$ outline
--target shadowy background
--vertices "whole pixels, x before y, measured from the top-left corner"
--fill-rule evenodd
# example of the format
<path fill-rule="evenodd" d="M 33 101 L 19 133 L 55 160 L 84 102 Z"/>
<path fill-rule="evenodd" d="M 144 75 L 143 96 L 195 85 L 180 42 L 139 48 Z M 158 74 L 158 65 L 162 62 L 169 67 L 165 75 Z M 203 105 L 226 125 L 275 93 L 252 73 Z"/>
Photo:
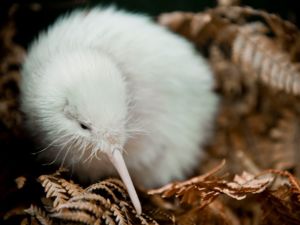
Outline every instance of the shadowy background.
<path fill-rule="evenodd" d="M 33 37 L 37 35 L 38 31 L 46 27 L 54 21 L 59 15 L 63 13 L 79 7 L 91 7 L 98 4 L 107 5 L 113 4 L 126 9 L 137 12 L 143 12 L 153 16 L 155 16 L 163 12 L 178 11 L 191 11 L 193 12 L 202 11 L 207 8 L 216 6 L 218 0 L 64 0 L 44 1 L 22 0 L 15 1 L 9 0 L 2 0 L 0 3 L 0 25 L 5 21 L 8 15 L 8 10 L 13 4 L 17 4 L 17 11 L 15 16 L 17 28 L 17 33 L 15 41 L 26 47 Z M 282 17 L 291 21 L 299 26 L 300 23 L 298 13 L 296 0 L 240 0 L 241 5 L 248 5 L 258 9 L 263 9 L 269 12 L 278 14 Z"/>

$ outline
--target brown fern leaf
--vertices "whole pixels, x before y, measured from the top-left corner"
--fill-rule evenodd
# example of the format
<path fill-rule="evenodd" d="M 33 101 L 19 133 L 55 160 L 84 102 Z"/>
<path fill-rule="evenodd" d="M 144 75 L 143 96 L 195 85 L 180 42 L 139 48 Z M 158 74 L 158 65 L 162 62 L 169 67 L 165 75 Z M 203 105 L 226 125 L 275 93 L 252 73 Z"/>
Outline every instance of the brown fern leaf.
<path fill-rule="evenodd" d="M 278 177 L 282 177 L 288 181 L 288 182 L 281 180 L 281 183 L 274 183 L 272 187 L 273 189 L 279 186 L 283 186 L 284 184 L 289 183 L 290 186 L 292 190 L 297 196 L 297 199 L 300 203 L 300 187 L 299 180 L 292 175 L 292 174 L 287 171 L 284 171 L 271 169 L 261 174 L 263 175 L 269 173 L 277 176 Z"/>
<path fill-rule="evenodd" d="M 60 184 L 59 179 L 55 177 L 52 175 L 43 175 L 38 178 L 38 179 L 44 188 L 46 193 L 46 197 L 49 198 L 54 198 L 53 205 L 53 207 L 56 207 L 66 202 L 69 198 L 69 197 L 65 188 Z"/>
<path fill-rule="evenodd" d="M 105 224 L 108 225 L 117 225 L 116 221 L 111 217 L 112 215 L 112 213 L 108 211 L 106 211 L 102 217 L 102 220 L 103 218 Z"/>
<path fill-rule="evenodd" d="M 207 11 L 214 17 L 224 16 L 232 19 L 232 17 L 239 18 L 247 16 L 260 16 L 265 20 L 270 29 L 274 34 L 276 38 L 268 39 L 262 30 L 253 32 L 249 32 L 249 25 L 247 24 L 233 29 L 230 33 L 234 33 L 232 41 L 229 39 L 223 40 L 223 44 L 226 42 L 232 42 L 232 57 L 233 61 L 249 74 L 255 74 L 261 81 L 274 88 L 298 95 L 300 90 L 300 77 L 299 65 L 292 63 L 290 55 L 287 53 L 290 51 L 288 46 L 300 40 L 299 30 L 292 23 L 283 20 L 278 16 L 259 10 L 255 10 L 248 7 L 221 7 Z M 223 36 L 220 33 L 219 38 Z"/>
<path fill-rule="evenodd" d="M 280 45 L 285 49 L 289 51 L 290 49 L 295 43 L 299 38 L 299 31 L 297 27 L 292 23 L 283 19 L 277 15 L 261 10 L 254 9 L 248 6 L 241 7 L 239 6 L 234 6 L 230 7 L 219 7 L 206 11 L 215 16 L 229 18 L 235 21 L 241 20 L 245 21 L 247 18 L 256 16 L 262 18 L 277 38 L 278 36 L 278 41 L 280 41 Z"/>
<path fill-rule="evenodd" d="M 136 213 L 135 217 L 140 221 L 140 224 L 145 225 L 159 225 L 155 220 L 148 216 L 144 214 L 142 215 L 137 215 Z"/>
<path fill-rule="evenodd" d="M 29 222 L 28 218 L 24 218 L 21 222 L 20 225 L 30 225 Z"/>
<path fill-rule="evenodd" d="M 126 225 L 131 224 L 130 221 L 126 215 L 117 205 L 113 204 L 110 209 L 113 213 L 114 217 L 115 215 L 115 220 L 118 224 L 119 225 Z"/>
<path fill-rule="evenodd" d="M 22 189 L 24 187 L 27 180 L 26 177 L 22 176 L 19 176 L 21 177 L 17 177 L 15 180 L 15 184 L 16 183 L 18 189 Z"/>
<path fill-rule="evenodd" d="M 229 207 L 228 207 L 223 203 L 220 201 L 216 200 L 213 202 L 205 208 L 192 208 L 187 211 L 182 212 L 182 213 L 177 216 L 176 224 L 189 225 L 203 224 L 228 225 L 239 225 L 241 224 L 234 214 L 231 211 Z"/>
<path fill-rule="evenodd" d="M 82 188 L 78 185 L 73 183 L 72 181 L 68 181 L 61 177 L 63 173 L 67 171 L 66 169 L 62 168 L 58 169 L 54 174 L 50 175 L 43 175 L 38 178 L 39 181 L 45 189 L 47 199 L 48 198 L 54 198 L 53 205 L 54 208 L 66 202 L 70 197 L 77 196 L 81 193 L 83 192 L 83 188 Z"/>
<path fill-rule="evenodd" d="M 81 195 L 73 197 L 68 201 L 73 202 L 79 202 L 83 201 L 83 202 L 87 201 L 97 203 L 97 205 L 99 205 L 106 208 L 110 208 L 111 207 L 111 203 L 109 199 L 107 199 L 102 196 L 98 194 L 90 193 L 82 193 Z"/>
<path fill-rule="evenodd" d="M 232 57 L 233 62 L 240 66 L 249 74 L 253 73 L 260 80 L 264 83 L 274 88 L 298 95 L 300 94 L 300 78 L 299 65 L 291 63 L 291 62 L 287 54 L 282 53 L 274 44 L 271 40 L 264 36 L 260 35 L 252 35 L 246 32 L 240 31 L 237 36 L 233 44 Z"/>
<path fill-rule="evenodd" d="M 273 175 L 276 179 L 275 180 L 270 188 L 272 191 L 268 192 L 263 196 L 260 197 L 262 204 L 262 208 L 264 212 L 264 216 L 262 219 L 262 224 L 286 224 L 293 225 L 300 224 L 300 200 L 299 196 L 300 190 L 299 181 L 292 175 L 286 171 L 274 170 L 266 170 L 265 174 Z"/>
<path fill-rule="evenodd" d="M 274 178 L 271 176 L 261 176 L 255 177 L 247 173 L 244 173 L 240 176 L 235 177 L 234 181 L 229 182 L 220 178 L 212 177 L 210 172 L 210 176 L 205 175 L 193 178 L 187 181 L 179 183 L 175 183 L 167 185 L 166 186 L 156 190 L 151 190 L 148 194 L 160 194 L 164 197 L 175 197 L 180 199 L 182 203 L 186 203 L 192 205 L 197 205 L 201 208 L 209 204 L 217 198 L 220 194 L 224 194 L 232 198 L 239 200 L 246 198 L 247 194 L 260 193 L 264 191 L 272 182 Z"/>
<path fill-rule="evenodd" d="M 65 210 L 67 211 L 56 212 L 58 213 L 53 213 L 51 216 L 51 218 L 61 221 L 65 222 L 63 223 L 71 222 L 82 223 L 86 225 L 93 225 L 97 223 L 98 220 L 99 219 L 85 212 L 79 211 L 73 211 Z"/>
<path fill-rule="evenodd" d="M 286 170 L 294 167 L 294 165 L 297 165 L 297 152 L 294 150 L 298 148 L 298 143 L 300 132 L 300 128 L 298 124 L 298 116 L 290 110 L 284 109 L 282 113 L 282 117 L 278 118 L 278 120 L 275 126 L 269 132 L 270 140 L 265 140 L 270 142 L 269 146 L 271 145 L 273 157 L 272 168 L 279 170 Z"/>
<path fill-rule="evenodd" d="M 128 222 L 128 224 L 136 224 L 155 225 L 159 225 L 154 218 L 151 217 L 147 214 L 143 212 L 141 215 L 138 215 L 135 210 L 131 203 L 129 204 L 128 202 L 122 201 L 121 201 L 118 206 L 121 211 L 122 209 L 123 214 L 125 215 Z"/>
<path fill-rule="evenodd" d="M 112 178 L 108 178 L 103 181 L 101 182 L 106 183 L 114 184 L 120 188 L 124 189 L 125 190 L 126 190 L 125 186 L 121 180 L 120 179 Z"/>
<path fill-rule="evenodd" d="M 220 171 L 224 166 L 225 164 L 225 160 L 222 160 L 222 161 L 219 165 L 215 167 L 211 170 L 203 175 L 192 178 L 186 181 L 181 182 L 177 182 L 171 183 L 162 187 L 158 189 L 155 189 L 148 191 L 148 194 L 152 195 L 157 194 L 168 193 L 171 195 L 173 195 L 176 191 L 174 193 L 175 187 L 179 187 L 180 188 L 184 186 L 190 186 L 194 184 L 196 184 L 214 175 Z"/>
<path fill-rule="evenodd" d="M 214 42 L 217 37 L 218 39 L 220 35 L 226 33 L 225 37 L 228 39 L 235 33 L 226 31 L 230 29 L 232 24 L 227 20 L 214 16 L 209 13 L 203 12 L 205 13 L 200 13 L 194 14 L 196 13 L 178 12 L 174 12 L 172 13 L 167 13 L 163 14 L 158 17 L 158 22 L 162 25 L 167 27 L 171 30 L 185 37 L 193 42 L 198 48 L 201 52 L 204 49 L 209 47 L 211 42 Z"/>
<path fill-rule="evenodd" d="M 192 213 L 187 212 L 180 216 L 179 215 L 177 220 L 178 224 L 187 225 L 197 225 L 197 222 L 199 217 L 199 213 L 195 213 L 193 210 Z M 209 215 L 207 212 L 206 214 L 206 218 L 208 214 Z"/>
<path fill-rule="evenodd" d="M 207 210 L 217 219 L 213 219 L 220 221 L 219 224 L 238 225 L 242 224 L 241 223 L 239 219 L 237 217 L 233 212 L 231 208 L 226 204 L 225 204 L 221 201 L 217 200 L 208 205 Z M 209 219 L 206 223 L 202 223 L 205 224 L 210 223 L 211 219 Z M 201 214 L 203 215 L 203 211 Z M 199 225 L 199 220 L 198 223 Z"/>
<path fill-rule="evenodd" d="M 107 194 L 109 199 L 110 199 L 114 202 L 118 202 L 119 201 L 117 197 L 114 192 L 110 189 L 111 188 L 101 182 L 97 182 L 99 183 L 96 183 L 92 185 L 87 188 L 86 187 L 86 192 L 91 193 L 102 193 Z"/>
<path fill-rule="evenodd" d="M 135 211 L 131 204 L 122 200 L 118 199 L 115 201 L 110 194 L 108 199 L 100 195 L 101 193 L 93 193 L 89 191 L 98 190 L 99 187 L 102 191 L 103 186 L 98 183 L 90 187 L 92 188 L 87 188 L 84 192 L 77 196 L 70 198 L 66 203 L 62 204 L 55 208 L 56 211 L 60 213 L 58 217 L 56 212 L 55 217 L 56 219 L 65 220 L 69 220 L 69 212 L 81 212 L 81 215 L 88 214 L 85 218 L 90 218 L 91 215 L 95 218 L 101 218 L 101 221 L 108 224 L 113 224 L 124 225 L 137 224 L 135 221 L 138 221 L 138 225 L 139 224 L 157 224 L 153 219 L 144 214 L 138 217 Z M 67 214 L 66 219 L 64 216 L 65 212 Z M 76 223 L 76 218 L 72 221 Z"/>
<path fill-rule="evenodd" d="M 64 173 L 68 172 L 69 170 L 67 168 L 63 167 L 59 167 L 52 175 L 55 177 L 62 177 Z"/>
<path fill-rule="evenodd" d="M 158 224 L 157 219 L 154 219 L 154 217 L 150 217 L 149 215 L 145 214 L 141 216 L 138 216 L 141 221 L 142 224 L 153 225 L 160 225 L 161 223 L 160 224 L 161 220 Z M 174 221 L 170 221 L 170 220 L 167 221 L 169 225 L 170 224 L 175 224 L 175 216 L 174 219 L 173 217 Z"/>
<path fill-rule="evenodd" d="M 261 204 L 264 213 L 262 218 L 262 224 L 290 224 L 295 225 L 300 223 L 300 197 L 299 199 L 300 188 L 299 181 L 292 175 L 286 171 L 274 170 L 267 170 L 255 176 L 245 172 L 240 176 L 236 175 L 233 181 L 227 181 L 208 176 L 200 179 L 196 177 L 191 181 L 187 181 L 167 186 L 162 188 L 162 193 L 159 189 L 153 191 L 159 193 L 165 197 L 175 197 L 181 199 L 182 202 L 187 203 L 192 207 L 189 211 L 184 211 L 182 215 L 176 215 L 177 222 L 181 224 L 206 224 L 210 221 L 217 220 L 216 224 L 240 224 L 237 218 L 227 206 L 223 205 L 222 201 L 215 200 L 220 194 L 224 194 L 232 198 L 239 200 L 244 199 L 249 194 L 256 194 L 257 201 Z M 197 178 L 200 181 L 196 183 Z"/>
<path fill-rule="evenodd" d="M 83 192 L 83 188 L 82 188 L 78 185 L 71 181 L 68 181 L 62 178 L 57 181 L 61 184 L 61 185 L 66 191 L 66 193 L 72 197 L 77 196 L 81 193 Z"/>
<path fill-rule="evenodd" d="M 104 212 L 102 208 L 95 204 L 90 202 L 86 202 L 80 201 L 82 202 L 67 202 L 58 206 L 56 209 L 56 211 L 60 212 L 62 214 L 66 211 L 83 211 L 89 213 L 87 214 L 91 214 L 97 218 L 101 217 L 102 216 Z"/>
<path fill-rule="evenodd" d="M 119 205 L 120 209 L 124 214 L 128 222 L 128 224 L 132 225 L 130 224 L 132 224 L 132 217 L 131 219 L 132 212 L 130 212 L 130 208 L 131 209 L 129 204 L 125 201 L 120 201 L 118 205 Z"/>
<path fill-rule="evenodd" d="M 127 190 L 122 182 L 118 179 L 114 179 L 110 178 L 112 179 L 107 179 L 103 181 L 101 181 L 101 183 L 113 191 L 117 196 L 119 200 L 128 200 L 128 195 Z"/>
<path fill-rule="evenodd" d="M 149 208 L 143 208 L 143 211 L 149 216 L 157 221 L 158 221 L 159 224 L 175 224 L 176 217 L 175 217 L 174 213 L 155 207 L 157 208 L 153 208 L 147 209 Z"/>
<path fill-rule="evenodd" d="M 295 51 L 295 46 L 300 46 L 300 35 L 296 26 L 289 22 L 284 20 L 277 16 L 260 10 L 255 10 L 249 7 L 218 7 L 198 14 L 186 13 L 174 13 L 164 14 L 159 18 L 159 22 L 163 25 L 168 27 L 172 30 L 186 37 L 195 43 L 200 50 L 207 48 L 211 45 L 217 46 L 228 54 L 232 56 L 232 60 L 238 66 L 250 74 L 254 74 L 264 83 L 274 88 L 298 95 L 300 91 L 300 77 L 299 64 L 292 63 L 293 57 L 290 55 L 300 55 Z M 246 20 L 252 16 L 257 16 L 262 18 L 266 24 L 249 22 Z M 268 30 L 273 32 L 275 37 L 271 39 L 266 37 L 265 32 Z"/>
<path fill-rule="evenodd" d="M 161 25 L 166 26 L 170 29 L 176 32 L 180 33 L 184 33 L 185 32 L 180 32 L 189 22 L 193 16 L 195 14 L 189 13 L 177 12 L 174 12 L 170 13 L 166 13 L 162 14 L 158 17 L 158 21 Z"/>
<path fill-rule="evenodd" d="M 32 216 L 34 218 L 42 225 L 52 225 L 53 223 L 52 219 L 49 218 L 48 213 L 39 207 L 35 206 L 36 205 L 31 205 L 30 208 L 26 209 L 25 212 Z"/>
<path fill-rule="evenodd" d="M 79 196 L 76 196 L 72 198 L 67 202 L 58 206 L 55 210 L 57 211 L 53 215 L 53 217 L 62 221 L 68 221 L 79 222 L 87 224 L 93 224 L 98 221 L 102 225 L 101 221 L 107 224 L 127 225 L 131 224 L 129 218 L 126 214 L 126 211 L 122 211 L 117 204 L 111 204 L 110 201 L 97 194 L 91 193 L 83 193 Z M 75 217 L 71 218 L 73 216 L 70 214 L 79 212 L 79 217 Z"/>
<path fill-rule="evenodd" d="M 24 211 L 24 207 L 17 207 L 15 208 L 14 208 L 10 210 L 3 215 L 3 219 L 5 220 L 9 220 L 11 218 L 16 216 L 27 215 L 27 212 Z"/>

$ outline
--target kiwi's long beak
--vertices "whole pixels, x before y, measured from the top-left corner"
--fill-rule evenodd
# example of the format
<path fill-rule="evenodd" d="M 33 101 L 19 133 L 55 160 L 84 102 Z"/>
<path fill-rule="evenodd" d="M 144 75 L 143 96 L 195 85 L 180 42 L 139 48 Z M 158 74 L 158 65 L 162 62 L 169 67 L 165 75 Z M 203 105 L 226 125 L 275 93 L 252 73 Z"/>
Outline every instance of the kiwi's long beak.
<path fill-rule="evenodd" d="M 127 189 L 132 202 L 135 208 L 136 212 L 140 215 L 142 211 L 141 205 L 135 189 L 130 176 L 124 160 L 120 149 L 115 149 L 110 153 L 108 153 L 108 156 L 110 160 L 114 166 L 117 170 Z"/>

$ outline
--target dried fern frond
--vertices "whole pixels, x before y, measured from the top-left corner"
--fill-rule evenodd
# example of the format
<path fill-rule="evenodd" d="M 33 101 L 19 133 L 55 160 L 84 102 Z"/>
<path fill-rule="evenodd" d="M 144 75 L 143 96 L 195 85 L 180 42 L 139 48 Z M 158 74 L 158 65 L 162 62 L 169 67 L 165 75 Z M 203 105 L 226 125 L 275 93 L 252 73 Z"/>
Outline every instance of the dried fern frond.
<path fill-rule="evenodd" d="M 61 168 L 51 175 L 43 175 L 38 178 L 38 180 L 42 185 L 43 186 L 46 193 L 46 198 L 51 199 L 53 199 L 53 207 L 55 208 L 64 203 L 72 197 L 74 196 L 78 196 L 79 194 L 83 192 L 83 188 L 71 181 L 68 181 L 62 178 L 62 173 L 66 171 L 65 169 Z"/>
<path fill-rule="evenodd" d="M 15 180 L 16 184 L 17 184 L 17 188 L 20 189 L 22 189 L 23 188 L 25 184 L 27 179 L 25 178 L 27 177 L 21 176 L 19 178 L 18 176 Z"/>
<path fill-rule="evenodd" d="M 213 47 L 217 46 L 228 55 L 232 57 L 232 61 L 250 75 L 254 74 L 260 81 L 273 88 L 297 95 L 300 93 L 300 75 L 299 64 L 293 62 L 295 55 L 300 55 L 295 52 L 295 46 L 300 46 L 300 33 L 296 26 L 289 22 L 284 20 L 277 16 L 260 10 L 256 10 L 249 7 L 241 7 L 233 6 L 231 7 L 219 7 L 205 11 L 206 12 L 197 14 L 178 12 L 174 13 L 164 14 L 158 20 L 161 24 L 186 37 L 195 43 L 201 49 Z M 248 17 L 256 17 L 260 17 L 265 21 L 265 25 L 260 22 L 247 22 Z M 266 36 L 267 31 L 275 35 L 271 38 Z"/>
<path fill-rule="evenodd" d="M 263 222 L 274 220 L 274 213 L 278 219 L 276 223 L 277 225 L 280 220 L 284 225 L 287 220 L 291 224 L 300 224 L 300 194 L 300 187 L 299 182 L 296 178 L 286 171 L 274 170 L 267 170 L 255 176 L 245 172 L 241 175 L 236 175 L 232 181 L 228 181 L 211 176 L 197 177 L 187 181 L 174 183 L 158 189 L 149 191 L 150 194 L 158 194 L 165 198 L 177 198 L 182 201 L 180 202 L 189 204 L 192 208 L 184 213 L 192 214 L 190 216 L 182 215 L 177 217 L 182 220 L 182 224 L 188 224 L 199 223 L 200 219 L 197 215 L 203 214 L 211 215 L 211 210 L 216 210 L 217 206 L 223 209 L 218 212 L 218 218 L 223 217 L 222 221 L 225 221 L 230 218 L 230 224 L 239 224 L 237 219 L 230 209 L 226 208 L 223 203 L 215 199 L 221 194 L 222 194 L 234 199 L 239 200 L 244 199 L 250 195 L 255 197 L 260 203 L 264 213 Z M 226 210 L 227 215 L 223 216 Z M 195 209 L 198 213 L 194 213 Z M 204 212 L 203 210 L 209 210 Z M 292 213 L 286 213 L 287 211 Z"/>
<path fill-rule="evenodd" d="M 87 212 L 77 210 L 75 211 L 66 210 L 66 211 L 54 213 L 50 216 L 60 221 L 64 221 L 66 223 L 74 222 L 79 223 L 91 225 L 94 224 L 102 224 L 98 221 L 100 221 L 100 219 L 86 213 Z"/>
<path fill-rule="evenodd" d="M 288 21 L 283 19 L 279 16 L 275 14 L 267 12 L 263 10 L 254 9 L 248 6 L 241 7 L 239 6 L 232 6 L 230 7 L 217 7 L 207 11 L 210 13 L 214 14 L 215 16 L 229 18 L 230 20 L 239 21 L 239 22 L 247 20 L 248 18 L 259 17 L 262 19 L 278 39 L 275 41 L 279 41 L 279 44 L 285 49 L 289 49 L 299 38 L 299 29 L 292 23 Z"/>
<path fill-rule="evenodd" d="M 53 223 L 53 222 L 49 217 L 47 214 L 47 212 L 42 209 L 41 208 L 34 205 L 31 205 L 30 208 L 25 210 L 25 212 L 32 216 L 34 218 L 42 225 L 52 225 Z"/>
<path fill-rule="evenodd" d="M 145 208 L 143 209 L 147 215 L 148 215 L 152 218 L 155 218 L 161 224 L 172 224 L 174 225 L 176 221 L 176 217 L 175 217 L 174 213 L 173 213 L 162 208 L 158 208 L 156 207 L 154 208 Z"/>
<path fill-rule="evenodd" d="M 264 193 L 266 194 L 260 197 L 261 202 L 263 211 L 265 216 L 262 219 L 262 224 L 286 224 L 293 225 L 300 224 L 300 197 L 299 199 L 300 190 L 299 181 L 287 171 L 273 170 L 269 170 L 264 172 L 267 174 L 272 174 L 276 178 L 270 188 L 270 192 Z"/>
<path fill-rule="evenodd" d="M 127 190 L 124 185 L 120 180 L 114 179 L 107 179 L 103 181 L 102 180 L 101 184 L 112 191 L 116 195 L 117 195 L 119 200 L 128 200 Z M 87 190 L 87 191 L 92 192 L 98 192 L 96 191 L 100 188 L 96 186 L 98 185 L 96 183 L 95 185 L 91 185 Z"/>
<path fill-rule="evenodd" d="M 95 193 L 103 193 L 103 192 L 110 197 L 108 198 L 111 199 L 113 203 L 114 202 L 119 202 L 119 200 L 118 198 L 110 188 L 110 187 L 105 184 L 102 184 L 102 181 L 101 183 L 97 183 L 92 185 L 86 189 L 86 192 Z M 119 189 L 115 189 L 113 190 L 118 190 L 119 192 Z M 123 194 L 125 194 L 124 192 Z M 122 194 L 121 196 L 123 196 Z"/>
<path fill-rule="evenodd" d="M 40 176 L 38 180 L 44 188 L 46 196 L 42 201 L 44 205 L 40 207 L 35 206 L 25 211 L 40 223 L 44 225 L 59 224 L 81 224 L 90 225 L 99 224 L 121 225 L 142 224 L 146 225 L 153 224 L 158 224 L 155 220 L 143 213 L 142 215 L 138 215 L 133 207 L 124 185 L 120 180 L 114 179 L 109 179 L 93 184 L 85 189 L 76 184 L 72 181 L 68 181 L 62 177 L 62 171 L 60 170 L 53 174 Z"/>
<path fill-rule="evenodd" d="M 232 211 L 224 204 L 220 201 L 216 200 L 215 201 L 208 205 L 207 207 L 203 208 L 193 208 L 183 213 L 177 217 L 176 224 L 188 225 L 203 224 L 212 224 L 225 225 L 223 224 L 230 225 L 239 225 L 241 224 L 239 220 L 234 215 Z"/>
<path fill-rule="evenodd" d="M 77 196 L 81 193 L 83 192 L 83 188 L 82 188 L 78 185 L 71 181 L 68 181 L 64 179 L 59 179 L 58 181 L 63 188 L 65 189 L 67 194 L 72 197 Z"/>
<path fill-rule="evenodd" d="M 132 220 L 137 220 L 144 224 L 153 224 L 154 220 L 144 214 L 140 215 L 142 216 L 137 215 L 131 203 L 118 199 L 111 189 L 111 192 L 101 193 L 105 195 L 108 193 L 108 199 L 100 195 L 100 193 L 92 193 L 99 188 L 103 190 L 107 191 L 107 189 L 103 189 L 104 184 L 99 183 L 92 185 L 92 187 L 87 189 L 82 193 L 69 199 L 67 202 L 62 204 L 54 210 L 58 212 L 51 217 L 61 220 L 66 221 L 81 222 L 85 224 L 94 224 L 100 221 L 100 225 L 103 221 L 104 223 L 125 225 L 130 224 Z M 79 214 L 82 218 L 82 220 L 76 217 L 72 217 L 71 213 L 80 212 Z M 107 186 L 107 181 L 103 181 Z"/>
<path fill-rule="evenodd" d="M 26 213 L 24 211 L 24 207 L 15 207 L 4 214 L 3 217 L 4 220 L 8 220 L 13 217 L 18 216 L 25 215 Z"/>
<path fill-rule="evenodd" d="M 158 189 L 149 191 L 149 194 L 159 194 L 163 197 L 175 197 L 180 199 L 182 203 L 186 203 L 192 205 L 198 205 L 199 208 L 202 208 L 209 204 L 217 198 L 220 194 L 224 194 L 230 197 L 239 200 L 245 199 L 248 194 L 260 193 L 264 191 L 272 182 L 274 178 L 271 176 L 255 177 L 245 172 L 240 176 L 235 176 L 234 180 L 230 182 L 219 178 L 213 177 L 212 174 L 196 177 L 190 180 L 178 183 L 173 183 Z"/>
<path fill-rule="evenodd" d="M 110 199 L 108 199 L 103 196 L 99 194 L 93 193 L 88 193 L 84 192 L 77 196 L 72 197 L 70 200 L 70 202 L 75 202 L 88 201 L 97 202 L 98 205 L 105 207 L 110 207 L 111 203 Z"/>
<path fill-rule="evenodd" d="M 233 48 L 232 52 L 233 62 L 239 65 L 249 74 L 254 74 L 260 80 L 264 83 L 269 85 L 277 89 L 286 91 L 287 93 L 291 93 L 295 95 L 300 95 L 300 77 L 299 64 L 292 64 L 288 55 L 281 52 L 276 46 L 274 42 L 264 36 L 260 35 L 252 35 L 242 31 L 240 31 L 237 36 L 233 43 Z"/>
<path fill-rule="evenodd" d="M 46 198 L 54 198 L 53 203 L 53 207 L 57 207 L 62 204 L 66 202 L 69 198 L 67 191 L 60 183 L 58 178 L 52 175 L 41 175 L 38 180 L 40 181 L 45 190 L 46 194 Z"/>
<path fill-rule="evenodd" d="M 87 212 L 97 218 L 101 217 L 102 216 L 104 212 L 101 207 L 100 207 L 94 202 L 86 202 L 82 201 L 80 202 L 68 202 L 57 207 L 56 210 L 57 211 L 61 212 L 66 211 L 82 211 Z M 63 212 L 62 214 L 64 214 Z"/>

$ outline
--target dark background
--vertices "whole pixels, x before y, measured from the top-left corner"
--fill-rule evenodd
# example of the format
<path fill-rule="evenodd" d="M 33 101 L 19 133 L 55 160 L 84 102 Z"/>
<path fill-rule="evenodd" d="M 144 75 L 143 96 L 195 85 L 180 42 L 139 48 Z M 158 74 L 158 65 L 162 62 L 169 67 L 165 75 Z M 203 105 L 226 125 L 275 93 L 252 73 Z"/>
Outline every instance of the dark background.
<path fill-rule="evenodd" d="M 122 8 L 137 12 L 144 12 L 152 16 L 156 16 L 162 12 L 179 11 L 188 11 L 197 12 L 217 5 L 217 0 L 96 0 L 56 0 L 52 1 L 48 0 L 43 1 L 23 0 L 14 1 L 10 0 L 0 0 L 0 25 L 7 21 L 8 14 L 16 20 L 17 30 L 16 42 L 26 46 L 38 32 L 40 30 L 46 27 L 53 22 L 58 15 L 78 7 L 90 7 L 97 4 L 102 4 L 107 5 L 114 4 Z M 278 14 L 284 18 L 291 21 L 299 26 L 300 22 L 297 14 L 299 11 L 296 6 L 298 2 L 297 0 L 240 0 L 241 5 L 248 5 L 255 8 Z M 17 6 L 13 13 L 10 11 L 12 5 Z"/>

